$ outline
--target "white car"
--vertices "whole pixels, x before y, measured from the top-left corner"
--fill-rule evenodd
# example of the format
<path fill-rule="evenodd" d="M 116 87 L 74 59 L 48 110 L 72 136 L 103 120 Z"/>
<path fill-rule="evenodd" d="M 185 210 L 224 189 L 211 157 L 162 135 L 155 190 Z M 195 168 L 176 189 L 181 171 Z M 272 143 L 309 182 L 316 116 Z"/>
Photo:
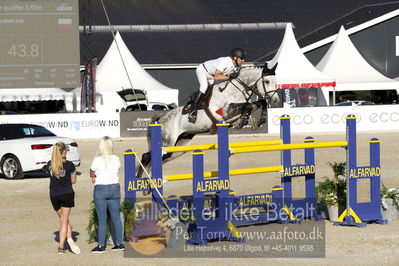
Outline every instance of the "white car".
<path fill-rule="evenodd" d="M 142 90 L 138 89 L 126 89 L 121 91 L 117 92 L 121 98 L 122 98 L 126 105 L 126 107 L 121 108 L 121 112 L 141 111 L 154 110 L 169 110 L 177 108 L 177 105 L 173 103 L 169 104 L 157 102 L 148 102 L 147 99 L 146 92 Z"/>
<path fill-rule="evenodd" d="M 123 109 L 121 110 L 124 111 L 128 111 L 126 112 L 133 111 L 139 111 L 156 110 L 160 110 L 162 111 L 175 109 L 177 106 L 174 104 L 169 104 L 154 102 L 148 102 L 148 104 L 138 104 L 130 105 Z"/>
<path fill-rule="evenodd" d="M 354 101 L 349 101 L 337 103 L 336 106 L 346 106 L 363 105 L 374 105 L 374 103 L 362 100 L 356 100 Z"/>
<path fill-rule="evenodd" d="M 24 176 L 24 172 L 37 171 L 42 171 L 51 158 L 53 144 L 60 142 L 64 143 L 68 146 L 67 160 L 73 162 L 75 166 L 80 166 L 80 154 L 78 149 L 78 145 L 74 139 L 56 136 L 54 133 L 41 126 L 29 124 L 0 124 L 0 168 L 5 177 L 9 179 L 19 179 Z"/>

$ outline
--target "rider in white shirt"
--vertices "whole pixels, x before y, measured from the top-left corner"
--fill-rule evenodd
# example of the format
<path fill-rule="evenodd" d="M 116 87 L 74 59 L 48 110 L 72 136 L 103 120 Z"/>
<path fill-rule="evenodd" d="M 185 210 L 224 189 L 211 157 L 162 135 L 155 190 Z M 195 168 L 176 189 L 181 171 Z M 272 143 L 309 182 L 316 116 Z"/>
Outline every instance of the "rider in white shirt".
<path fill-rule="evenodd" d="M 229 57 L 222 57 L 215 59 L 207 61 L 199 65 L 196 70 L 196 74 L 200 85 L 199 91 L 194 102 L 192 110 L 188 117 L 191 123 L 195 123 L 197 116 L 197 112 L 198 104 L 207 90 L 208 86 L 212 84 L 216 81 L 225 81 L 231 79 L 236 78 L 238 74 L 235 70 L 242 65 L 245 59 L 245 51 L 240 48 L 234 48 L 231 52 Z"/>

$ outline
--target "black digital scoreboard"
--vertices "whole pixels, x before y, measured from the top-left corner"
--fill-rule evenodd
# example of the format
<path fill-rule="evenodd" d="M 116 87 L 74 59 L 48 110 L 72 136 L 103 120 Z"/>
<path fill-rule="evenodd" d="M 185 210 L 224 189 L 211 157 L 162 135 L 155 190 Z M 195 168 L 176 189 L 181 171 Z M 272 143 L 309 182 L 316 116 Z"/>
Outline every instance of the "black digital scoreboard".
<path fill-rule="evenodd" d="M 78 0 L 43 0 L 39 1 L 31 0 L 0 0 L 0 88 L 71 88 L 78 87 L 80 82 L 79 65 L 79 25 Z"/>

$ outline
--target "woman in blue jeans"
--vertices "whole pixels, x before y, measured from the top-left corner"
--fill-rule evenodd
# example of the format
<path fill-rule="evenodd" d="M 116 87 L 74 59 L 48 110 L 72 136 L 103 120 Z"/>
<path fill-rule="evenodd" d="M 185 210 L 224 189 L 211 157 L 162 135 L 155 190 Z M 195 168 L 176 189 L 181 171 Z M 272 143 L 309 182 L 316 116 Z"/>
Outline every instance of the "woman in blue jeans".
<path fill-rule="evenodd" d="M 120 207 L 120 189 L 118 173 L 120 166 L 120 160 L 113 152 L 113 143 L 110 137 L 105 136 L 100 141 L 97 154 L 92 163 L 90 169 L 90 177 L 95 185 L 93 195 L 99 222 L 98 233 L 98 246 L 91 250 L 92 253 L 105 253 L 107 220 L 107 209 L 108 209 L 114 226 L 116 242 L 114 247 L 111 249 L 114 251 L 124 251 L 122 226 L 119 213 Z"/>

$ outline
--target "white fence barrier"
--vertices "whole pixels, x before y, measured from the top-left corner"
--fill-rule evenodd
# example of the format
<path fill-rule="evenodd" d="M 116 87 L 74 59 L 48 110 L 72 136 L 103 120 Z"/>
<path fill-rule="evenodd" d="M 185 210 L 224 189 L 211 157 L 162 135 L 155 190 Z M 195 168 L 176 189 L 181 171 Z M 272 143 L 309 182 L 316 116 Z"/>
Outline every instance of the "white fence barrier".
<path fill-rule="evenodd" d="M 305 132 L 327 132 L 342 131 L 345 126 L 345 117 L 349 114 L 353 114 L 357 116 L 357 131 L 376 131 L 399 130 L 399 105 L 370 105 L 366 106 L 313 107 L 291 108 L 268 108 L 268 133 L 279 133 L 280 131 L 279 124 L 280 126 L 279 117 L 285 113 L 291 116 L 292 132 L 300 133 Z"/>
<path fill-rule="evenodd" d="M 279 117 L 283 114 L 288 114 L 291 116 L 292 132 L 296 133 L 309 132 L 327 132 L 342 131 L 345 126 L 345 117 L 349 114 L 354 114 L 359 117 L 357 120 L 357 127 L 358 131 L 376 131 L 399 130 L 399 105 L 375 105 L 371 106 L 361 106 L 353 107 L 349 106 L 331 107 L 314 107 L 292 108 L 268 108 L 268 133 L 279 133 Z M 121 122 L 119 113 L 106 114 L 92 113 L 76 113 L 64 114 L 60 113 L 58 114 L 41 114 L 19 115 L 0 115 L 0 124 L 15 123 L 25 123 L 42 125 L 57 135 L 79 139 L 95 139 L 107 135 L 113 138 L 117 138 L 121 137 Z M 252 133 L 264 133 L 266 132 L 254 131 Z"/>
<path fill-rule="evenodd" d="M 15 123 L 21 123 L 34 124 L 43 126 L 59 136 L 75 138 L 76 139 L 85 139 L 100 138 L 104 136 L 109 136 L 113 138 L 120 138 L 120 117 L 119 113 L 108 114 L 90 113 L 75 113 L 65 114 L 60 113 L 56 114 L 40 114 L 18 115 L 0 115 L 0 124 Z"/>

